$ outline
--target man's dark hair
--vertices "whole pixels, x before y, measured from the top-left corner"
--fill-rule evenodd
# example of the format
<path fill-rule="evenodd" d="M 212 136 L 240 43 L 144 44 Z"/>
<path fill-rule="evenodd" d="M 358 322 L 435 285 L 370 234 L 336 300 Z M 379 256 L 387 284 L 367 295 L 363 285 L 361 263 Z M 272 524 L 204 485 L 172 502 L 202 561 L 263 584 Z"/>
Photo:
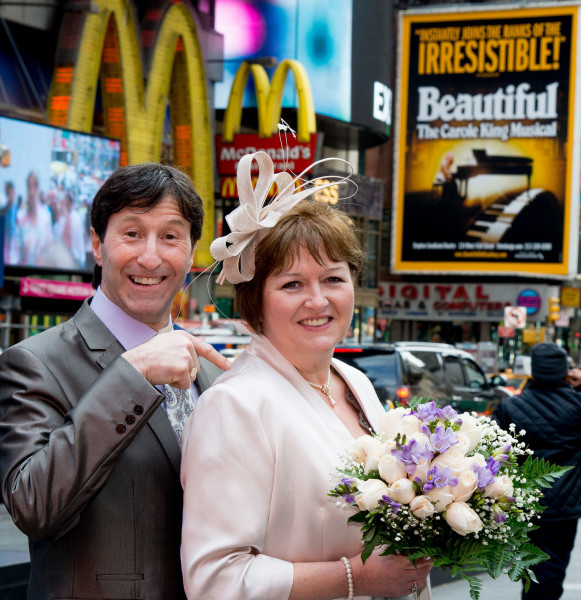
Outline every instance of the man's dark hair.
<path fill-rule="evenodd" d="M 115 170 L 98 191 L 93 201 L 91 209 L 91 224 L 100 240 L 104 241 L 109 218 L 114 214 L 128 207 L 148 210 L 159 204 L 163 199 L 170 197 L 175 201 L 181 214 L 191 225 L 190 235 L 193 246 L 201 237 L 204 213 L 202 200 L 197 193 L 189 176 L 177 168 L 157 163 L 145 163 L 136 165 L 121 167 Z M 101 281 L 101 267 L 96 265 L 94 271 L 92 285 L 96 289 Z"/>

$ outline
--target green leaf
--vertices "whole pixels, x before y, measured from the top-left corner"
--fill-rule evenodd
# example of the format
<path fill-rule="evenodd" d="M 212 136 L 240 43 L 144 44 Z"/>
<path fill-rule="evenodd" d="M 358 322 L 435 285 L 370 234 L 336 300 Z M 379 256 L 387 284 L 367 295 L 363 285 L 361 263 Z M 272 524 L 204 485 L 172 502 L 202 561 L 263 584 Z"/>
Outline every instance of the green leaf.
<path fill-rule="evenodd" d="M 469 584 L 470 588 L 470 598 L 473 600 L 479 600 L 483 584 L 479 578 L 472 576 L 463 576 L 463 578 L 467 580 Z"/>
<path fill-rule="evenodd" d="M 521 467 L 521 475 L 527 479 L 527 487 L 535 486 L 546 488 L 550 487 L 553 482 L 575 467 L 567 466 L 562 467 L 557 465 L 553 465 L 541 458 L 533 458 L 529 455 Z"/>

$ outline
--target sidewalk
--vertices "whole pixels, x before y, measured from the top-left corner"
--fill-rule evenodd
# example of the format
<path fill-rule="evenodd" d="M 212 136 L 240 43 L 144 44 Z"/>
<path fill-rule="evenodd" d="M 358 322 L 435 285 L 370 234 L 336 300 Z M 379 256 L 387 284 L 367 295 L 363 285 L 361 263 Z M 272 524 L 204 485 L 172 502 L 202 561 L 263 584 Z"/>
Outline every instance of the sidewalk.
<path fill-rule="evenodd" d="M 501 576 L 497 581 L 485 574 L 480 577 L 484 584 L 480 596 L 480 600 L 520 600 L 522 587 L 521 583 L 512 583 L 506 575 Z M 560 600 L 579 600 L 581 596 L 581 528 L 579 528 L 575 545 L 567 571 L 567 575 L 564 586 L 564 592 Z M 462 580 L 454 580 L 453 582 L 447 583 L 434 587 L 432 593 L 433 600 L 469 600 L 469 588 L 468 583 Z"/>

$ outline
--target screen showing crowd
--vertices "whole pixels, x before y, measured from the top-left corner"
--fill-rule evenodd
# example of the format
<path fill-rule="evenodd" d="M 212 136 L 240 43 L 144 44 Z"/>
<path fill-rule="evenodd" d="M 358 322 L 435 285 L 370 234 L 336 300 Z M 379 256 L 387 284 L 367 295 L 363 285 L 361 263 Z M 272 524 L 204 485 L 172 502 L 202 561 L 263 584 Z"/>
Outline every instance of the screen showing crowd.
<path fill-rule="evenodd" d="M 33 267 L 78 272 L 90 272 L 94 266 L 90 234 L 90 206 L 97 190 L 119 164 L 120 141 L 0 116 L 0 215 L 4 215 L 4 262 L 6 266 Z"/>

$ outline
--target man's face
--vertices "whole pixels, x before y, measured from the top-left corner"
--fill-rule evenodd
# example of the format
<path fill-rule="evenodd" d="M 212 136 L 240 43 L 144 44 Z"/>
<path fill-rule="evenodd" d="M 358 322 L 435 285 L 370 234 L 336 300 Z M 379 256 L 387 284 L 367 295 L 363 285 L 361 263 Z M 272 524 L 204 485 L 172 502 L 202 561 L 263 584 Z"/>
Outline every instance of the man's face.
<path fill-rule="evenodd" d="M 157 330 L 167 325 L 173 299 L 180 289 L 192 264 L 195 250 L 190 239 L 191 224 L 182 216 L 176 203 L 171 197 L 165 197 L 155 207 L 146 210 L 127 207 L 109 218 L 103 242 L 91 228 L 93 252 L 97 263 L 102 267 L 101 289 L 107 297 L 133 318 Z"/>

